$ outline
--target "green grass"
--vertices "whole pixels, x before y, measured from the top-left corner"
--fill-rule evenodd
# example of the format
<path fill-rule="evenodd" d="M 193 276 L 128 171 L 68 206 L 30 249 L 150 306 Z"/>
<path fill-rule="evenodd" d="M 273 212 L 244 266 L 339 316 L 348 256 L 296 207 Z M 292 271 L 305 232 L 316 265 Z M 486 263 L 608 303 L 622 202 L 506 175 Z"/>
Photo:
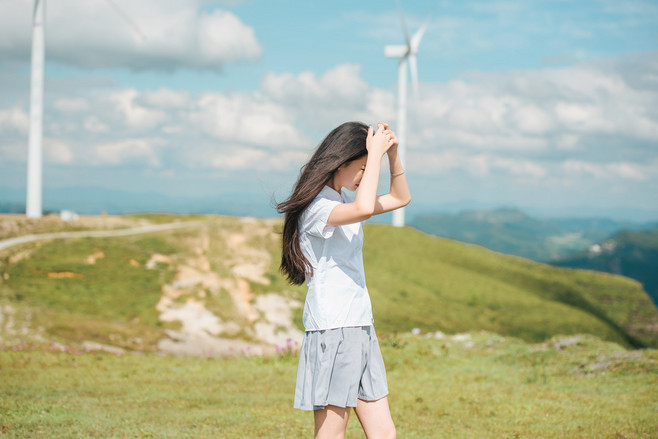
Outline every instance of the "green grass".
<path fill-rule="evenodd" d="M 45 244 L 29 258 L 16 265 L 6 283 L 7 289 L 11 291 L 16 301 L 60 311 L 76 312 L 84 315 L 126 321 L 138 319 L 149 324 L 157 324 L 157 315 L 153 305 L 161 295 L 161 284 L 169 280 L 170 274 L 159 270 L 147 270 L 143 268 L 153 252 L 169 254 L 176 252 L 176 248 L 156 237 L 139 235 L 135 237 L 112 239 L 83 239 L 56 241 Z M 94 265 L 85 262 L 86 257 L 101 251 L 105 256 L 98 259 Z M 72 277 L 56 278 L 49 276 L 65 273 Z"/>
<path fill-rule="evenodd" d="M 214 215 L 198 214 L 193 214 L 185 215 L 181 214 L 159 213 L 140 213 L 136 214 L 129 214 L 122 216 L 126 218 L 146 220 L 150 223 L 157 224 L 184 221 L 204 220 L 215 217 Z"/>
<path fill-rule="evenodd" d="M 388 374 L 392 412 L 401 438 L 646 438 L 658 436 L 658 351 L 651 349 L 628 351 L 629 346 L 656 345 L 656 309 L 638 282 L 617 276 L 552 267 L 404 229 L 374 225 L 366 227 L 365 259 L 367 279 Z M 280 253 L 277 222 L 213 216 L 201 226 L 120 238 L 56 240 L 22 245 L 0 252 L 0 309 L 5 311 L 0 328 L 12 327 L 12 336 L 0 333 L 0 385 L 0 437 L 152 437 L 299 438 L 312 436 L 312 415 L 291 409 L 297 363 L 296 356 L 221 359 L 161 357 L 150 353 L 169 326 L 158 321 L 155 306 L 162 294 L 161 286 L 171 282 L 180 266 L 207 263 L 214 274 L 229 280 L 236 260 L 252 261 L 251 249 L 268 252 L 267 285 L 250 281 L 250 294 L 277 293 L 303 301 L 305 287 L 290 287 L 278 272 Z M 206 305 L 225 320 L 231 316 L 231 303 L 224 290 L 205 296 Z M 450 333 L 471 331 L 473 340 L 464 342 L 408 335 L 412 328 Z M 137 353 L 119 356 L 97 352 L 79 352 L 82 341 L 96 341 Z M 587 334 L 561 349 L 554 347 L 559 334 Z M 160 263 L 150 271 L 144 266 L 154 253 L 169 255 L 172 263 Z M 245 247 L 232 251 L 226 242 L 240 233 L 245 236 Z M 348 427 L 348 438 L 364 437 L 354 415 Z M 168 222 L 178 216 L 141 216 L 130 221 Z M 102 251 L 104 256 L 91 265 L 85 261 L 88 255 Z M 177 298 L 200 297 L 196 288 Z M 69 272 L 71 277 L 53 278 L 47 274 Z M 295 322 L 301 327 L 301 309 L 297 309 Z"/>
<path fill-rule="evenodd" d="M 173 254 L 178 250 L 174 247 L 155 235 L 138 235 L 130 237 L 110 239 L 83 239 L 57 240 L 48 242 L 33 250 L 29 257 L 12 264 L 10 256 L 0 262 L 0 270 L 9 268 L 7 278 L 0 283 L 0 293 L 5 302 L 16 308 L 29 310 L 30 321 L 24 322 L 27 327 L 39 328 L 50 338 L 58 341 L 79 342 L 90 340 L 130 349 L 151 350 L 162 336 L 163 323 L 158 321 L 158 314 L 155 307 L 161 295 L 161 285 L 169 281 L 174 274 L 164 266 L 150 271 L 143 267 L 153 253 Z M 104 254 L 93 265 L 86 262 L 86 257 L 96 253 Z M 65 273 L 72 277 L 54 278 L 48 275 Z"/>
<path fill-rule="evenodd" d="M 382 226 L 368 226 L 366 230 L 364 253 L 368 285 L 378 328 L 387 332 L 417 328 L 429 331 L 439 329 L 445 332 L 460 332 L 476 328 L 520 337 L 532 341 L 541 341 L 556 334 L 589 333 L 629 346 L 658 345 L 657 333 L 647 329 L 657 321 L 658 312 L 639 283 L 629 279 L 597 273 L 557 268 L 516 257 L 498 254 L 476 246 L 427 235 L 412 229 L 398 229 Z M 633 326 L 639 322 L 647 322 L 642 330 Z"/>
<path fill-rule="evenodd" d="M 658 313 L 639 283 L 626 278 L 599 273 L 559 268 L 493 252 L 480 247 L 426 235 L 411 228 L 395 228 L 379 225 L 368 225 L 365 232 L 364 254 L 368 287 L 372 298 L 376 325 L 380 333 L 405 332 L 417 327 L 425 331 L 441 330 L 448 333 L 483 330 L 519 337 L 528 341 L 542 341 L 558 334 L 587 333 L 630 347 L 658 346 Z M 45 336 L 61 342 L 89 340 L 127 347 L 138 346 L 151 350 L 165 326 L 154 309 L 162 293 L 161 287 L 172 279 L 179 265 L 191 263 L 201 256 L 206 258 L 212 272 L 225 280 L 233 277 L 232 268 L 239 258 L 249 263 L 251 257 L 248 251 L 241 256 L 227 246 L 227 239 L 238 234 L 245 235 L 245 248 L 269 253 L 269 265 L 264 275 L 269 281 L 268 285 L 250 282 L 250 293 L 256 295 L 272 292 L 304 301 L 305 287 L 290 287 L 278 271 L 280 257 L 279 222 L 267 220 L 248 221 L 230 217 L 211 217 L 201 226 L 119 238 L 58 240 L 27 244 L 0 252 L 0 307 L 4 303 L 24 310 L 30 316 L 27 326 L 44 328 Z M 227 291 L 205 295 L 206 307 L 225 320 L 230 320 L 233 308 Z M 154 253 L 171 255 L 172 265 L 158 264 L 156 270 L 147 270 L 144 265 Z M 98 250 L 106 255 L 94 265 L 86 264 L 85 258 Z M 78 277 L 54 279 L 47 277 L 50 272 L 71 272 Z M 176 299 L 184 302 L 188 297 L 199 298 L 197 288 Z M 295 310 L 295 322 L 301 330 L 302 308 Z M 110 343 L 109 330 L 119 342 Z M 140 343 L 129 341 L 142 338 Z M 163 216 L 168 220 L 177 216 Z M 29 257 L 17 257 L 29 253 Z"/>
<path fill-rule="evenodd" d="M 658 436 L 658 397 L 654 389 L 658 375 L 658 351 L 625 351 L 621 346 L 589 336 L 580 336 L 578 342 L 557 350 L 552 343 L 530 345 L 516 339 L 481 333 L 473 335 L 472 344 L 410 335 L 379 336 L 388 371 L 391 409 L 400 438 L 646 438 Z M 0 436 L 9 438 L 58 437 L 304 438 L 312 436 L 312 414 L 292 409 L 296 367 L 296 356 L 224 359 L 159 357 L 152 355 L 127 355 L 119 357 L 103 353 L 55 352 L 47 346 L 37 347 L 24 346 L 0 352 Z M 348 438 L 364 437 L 353 414 L 348 425 Z"/>

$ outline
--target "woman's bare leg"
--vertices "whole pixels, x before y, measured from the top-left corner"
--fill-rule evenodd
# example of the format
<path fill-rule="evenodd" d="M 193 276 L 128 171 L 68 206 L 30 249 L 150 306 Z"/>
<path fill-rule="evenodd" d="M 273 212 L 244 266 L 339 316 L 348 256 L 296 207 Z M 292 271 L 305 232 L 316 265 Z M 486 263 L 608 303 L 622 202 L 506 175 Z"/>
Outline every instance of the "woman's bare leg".
<path fill-rule="evenodd" d="M 360 422 L 368 439 L 396 439 L 396 430 L 391 415 L 387 397 L 374 401 L 365 401 L 358 399 L 355 411 Z"/>
<path fill-rule="evenodd" d="M 314 411 L 315 431 L 315 439 L 342 439 L 344 438 L 350 411 L 350 407 L 344 408 L 329 405 L 324 409 Z"/>

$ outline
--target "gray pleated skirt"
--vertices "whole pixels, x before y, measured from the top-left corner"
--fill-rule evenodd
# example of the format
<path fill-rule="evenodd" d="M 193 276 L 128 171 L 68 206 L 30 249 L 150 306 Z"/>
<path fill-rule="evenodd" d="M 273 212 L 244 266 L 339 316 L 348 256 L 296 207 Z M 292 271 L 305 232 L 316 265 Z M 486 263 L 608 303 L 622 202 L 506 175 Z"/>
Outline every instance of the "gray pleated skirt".
<path fill-rule="evenodd" d="M 318 331 L 306 331 L 301 347 L 295 393 L 294 408 L 305 410 L 318 410 L 330 405 L 341 407 L 356 407 L 358 399 L 369 401 L 375 401 L 388 395 L 388 390 L 385 367 L 373 325 L 360 327 L 349 327 Z"/>

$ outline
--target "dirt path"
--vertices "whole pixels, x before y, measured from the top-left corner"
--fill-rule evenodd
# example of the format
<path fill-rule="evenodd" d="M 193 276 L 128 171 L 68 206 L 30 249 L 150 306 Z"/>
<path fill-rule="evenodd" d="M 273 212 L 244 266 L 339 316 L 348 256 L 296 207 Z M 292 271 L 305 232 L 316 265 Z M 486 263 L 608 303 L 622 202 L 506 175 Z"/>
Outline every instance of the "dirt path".
<path fill-rule="evenodd" d="M 187 221 L 183 222 L 178 222 L 145 226 L 127 229 L 92 231 L 63 232 L 25 235 L 0 241 L 0 251 L 17 245 L 40 240 L 75 238 L 104 237 L 109 237 L 128 236 L 174 229 L 189 227 L 197 227 L 204 224 L 204 221 Z"/>

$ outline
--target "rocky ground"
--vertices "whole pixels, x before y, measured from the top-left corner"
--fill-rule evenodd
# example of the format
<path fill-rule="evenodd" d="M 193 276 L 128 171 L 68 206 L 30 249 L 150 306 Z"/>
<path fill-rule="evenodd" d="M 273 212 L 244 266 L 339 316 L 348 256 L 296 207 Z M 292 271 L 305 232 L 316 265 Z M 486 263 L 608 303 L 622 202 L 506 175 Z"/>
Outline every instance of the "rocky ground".
<path fill-rule="evenodd" d="M 62 225 L 58 218 L 44 218 L 43 222 L 10 215 L 0 221 L 0 236 L 6 236 L 5 244 L 26 232 L 50 231 L 54 229 L 63 237 L 100 236 L 93 234 L 102 229 L 107 237 L 152 231 L 154 227 L 158 230 L 185 229 L 184 253 L 169 255 L 154 253 L 144 265 L 145 270 L 163 270 L 175 273 L 172 280 L 162 285 L 160 298 L 155 307 L 167 328 L 157 344 L 157 351 L 180 356 L 209 356 L 264 355 L 298 348 L 304 334 L 294 323 L 294 311 L 302 306 L 300 301 L 279 292 L 267 291 L 270 281 L 266 274 L 272 263 L 270 253 L 251 242 L 267 240 L 277 243 L 279 238 L 267 222 L 246 218 L 238 220 L 238 226 L 223 230 L 213 223 L 200 221 L 193 222 L 152 225 L 145 220 L 94 217 L 82 218 L 71 225 Z M 30 309 L 10 303 L 0 303 L 0 317 L 1 339 L 48 343 L 52 342 L 43 329 L 31 324 Z M 45 241 L 37 239 L 27 245 L 13 245 L 7 261 L 12 264 L 29 257 Z M 85 339 L 80 347 L 86 350 L 103 350 L 115 353 L 124 351 L 120 347 Z M 101 250 L 82 256 L 85 263 L 93 265 L 106 257 Z M 50 279 L 81 276 L 75 272 L 59 271 L 47 274 Z M 255 285 L 263 287 L 257 295 L 252 290 Z M 140 268 L 139 261 L 131 260 L 130 264 Z M 222 258 L 216 255 L 218 247 Z"/>

